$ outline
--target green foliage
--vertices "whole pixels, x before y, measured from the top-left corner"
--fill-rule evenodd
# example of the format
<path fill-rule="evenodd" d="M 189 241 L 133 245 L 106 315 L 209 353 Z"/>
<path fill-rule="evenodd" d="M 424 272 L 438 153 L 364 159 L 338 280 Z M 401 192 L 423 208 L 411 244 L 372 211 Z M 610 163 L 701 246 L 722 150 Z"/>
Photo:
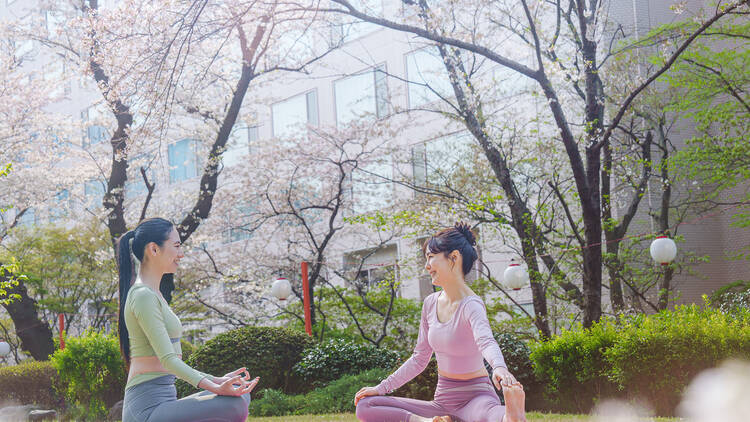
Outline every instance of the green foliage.
<path fill-rule="evenodd" d="M 729 284 L 718 289 L 711 295 L 710 300 L 711 305 L 725 312 L 738 312 L 750 309 L 750 281 L 741 281 L 741 280 Z"/>
<path fill-rule="evenodd" d="M 180 342 L 181 343 L 182 357 L 183 361 L 187 361 L 190 356 L 195 350 L 195 346 L 191 343 L 184 339 L 181 339 Z"/>
<path fill-rule="evenodd" d="M 118 339 L 113 335 L 107 335 L 90 330 L 79 337 L 73 337 L 66 339 L 66 349 L 56 351 L 51 358 L 52 364 L 57 371 L 61 384 L 61 389 L 70 403 L 83 411 L 81 418 L 88 420 L 101 420 L 107 413 L 109 408 L 123 397 L 126 378 L 124 362 L 120 354 Z"/>
<path fill-rule="evenodd" d="M 285 328 L 248 326 L 222 333 L 207 342 L 191 354 L 185 363 L 198 370 L 216 376 L 221 376 L 240 367 L 246 367 L 253 378 L 260 375 L 260 387 L 264 388 L 279 389 L 286 392 L 298 392 L 303 386 L 291 368 L 300 361 L 304 350 L 312 346 L 313 342 L 304 332 L 296 331 Z M 183 397 L 198 391 L 183 381 L 179 380 L 176 384 L 179 396 Z"/>
<path fill-rule="evenodd" d="M 12 295 L 7 292 L 17 286 L 20 280 L 25 280 L 28 278 L 24 275 L 19 273 L 19 269 L 17 261 L 14 256 L 4 257 L 10 262 L 6 263 L 0 263 L 0 305 L 9 305 L 13 300 L 20 299 L 20 295 L 13 293 Z"/>
<path fill-rule="evenodd" d="M 303 359 L 295 365 L 294 371 L 307 382 L 317 387 L 339 378 L 344 375 L 357 374 L 366 370 L 377 368 L 393 368 L 399 361 L 399 353 L 383 348 L 378 348 L 372 345 L 360 344 L 340 339 L 336 339 L 320 343 L 305 351 Z"/>
<path fill-rule="evenodd" d="M 686 386 L 702 370 L 717 366 L 729 358 L 750 359 L 750 310 L 742 309 L 730 314 L 713 308 L 692 305 L 678 307 L 674 310 L 651 315 L 640 314 L 623 318 L 618 322 L 604 319 L 588 330 L 581 329 L 568 331 L 546 342 L 532 345 L 531 358 L 538 381 L 545 386 L 547 396 L 558 411 L 585 412 L 600 399 L 616 396 L 649 402 L 659 415 L 669 415 L 673 413 Z"/>
<path fill-rule="evenodd" d="M 26 360 L 19 364 L 12 366 L 0 367 L 0 396 L 5 401 L 17 402 L 21 404 L 35 404 L 47 408 L 60 408 L 64 398 L 58 393 L 59 379 L 58 374 L 51 361 L 40 361 Z"/>
<path fill-rule="evenodd" d="M 400 397 L 405 397 L 428 401 L 433 399 L 438 379 L 436 360 L 433 358 L 423 372 L 407 383 L 393 392 L 392 395 Z M 372 386 L 379 384 L 380 380 L 379 380 Z M 393 368 L 394 370 L 398 368 Z"/>
<path fill-rule="evenodd" d="M 717 366 L 723 361 L 730 358 L 750 359 L 750 311 L 746 310 L 731 315 L 711 308 L 690 305 L 648 316 L 639 315 L 623 324 L 613 345 L 605 351 L 605 357 L 610 366 L 609 375 L 629 396 L 648 400 L 659 415 L 667 416 L 673 413 L 686 386 L 701 370 Z"/>
<path fill-rule="evenodd" d="M 116 265 L 112 255 L 112 246 L 108 233 L 100 223 L 92 222 L 88 224 L 81 224 L 71 228 L 52 226 L 30 228 L 20 227 L 15 230 L 12 241 L 6 244 L 7 248 L 0 252 L 0 260 L 8 261 L 17 256 L 17 271 L 27 275 L 25 284 L 29 291 L 29 295 L 36 300 L 38 308 L 48 320 L 54 319 L 58 313 L 65 313 L 68 317 L 65 326 L 83 329 L 89 326 L 100 329 L 116 321 L 117 303 L 116 297 L 117 287 L 117 276 Z M 82 319 L 74 316 L 84 309 L 84 303 L 88 306 L 93 306 L 92 313 L 103 316 L 88 319 L 84 328 Z"/>
<path fill-rule="evenodd" d="M 543 409 L 545 406 L 543 395 L 543 385 L 537 379 L 534 373 L 534 369 L 530 357 L 531 350 L 526 342 L 516 335 L 507 333 L 495 333 L 494 336 L 502 352 L 509 370 L 524 387 L 526 395 L 526 409 Z M 497 393 L 502 397 L 502 390 Z M 488 366 L 488 371 L 492 370 Z"/>
<path fill-rule="evenodd" d="M 384 315 L 388 308 L 391 299 L 389 287 L 385 286 L 381 288 L 375 287 L 366 292 L 365 297 L 371 306 L 381 311 L 383 315 L 375 312 L 364 304 L 363 299 L 352 289 L 338 289 L 346 300 L 365 334 L 366 340 L 362 335 L 349 312 L 333 289 L 320 287 L 316 289 L 315 295 L 316 307 L 321 309 L 326 318 L 314 327 L 314 332 L 317 338 L 322 341 L 331 338 L 341 338 L 353 341 L 360 342 L 377 339 L 381 334 Z M 385 336 L 379 344 L 380 348 L 392 350 L 405 354 L 410 352 L 416 340 L 422 303 L 412 299 L 394 298 L 393 304 Z M 284 314 L 281 318 L 292 328 L 302 330 L 303 326 L 299 320 Z M 287 310 L 298 315 L 302 314 L 302 304 L 297 302 L 289 305 Z"/>
<path fill-rule="evenodd" d="M 355 412 L 354 395 L 360 388 L 377 384 L 390 373 L 384 369 L 373 369 L 354 375 L 346 375 L 322 388 L 314 390 L 304 395 L 287 395 L 278 390 L 265 390 L 261 398 L 252 400 L 249 408 L 250 416 L 275 416 Z"/>
<path fill-rule="evenodd" d="M 538 382 L 545 387 L 546 398 L 560 411 L 580 413 L 588 413 L 594 405 L 597 398 L 612 396 L 617 393 L 617 385 L 607 377 L 609 366 L 604 357 L 604 352 L 614 344 L 618 335 L 614 322 L 603 319 L 588 329 L 576 329 L 567 331 L 547 341 L 532 344 L 530 356 Z"/>

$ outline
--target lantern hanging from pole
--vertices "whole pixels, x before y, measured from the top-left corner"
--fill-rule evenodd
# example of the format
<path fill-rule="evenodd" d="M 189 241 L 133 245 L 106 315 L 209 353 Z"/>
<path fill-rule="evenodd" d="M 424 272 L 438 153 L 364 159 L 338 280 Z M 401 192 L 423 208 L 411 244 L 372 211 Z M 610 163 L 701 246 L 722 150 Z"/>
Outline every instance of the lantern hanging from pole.
<path fill-rule="evenodd" d="M 271 294 L 275 297 L 280 300 L 286 300 L 292 291 L 290 282 L 286 278 L 280 277 L 273 282 L 271 289 Z"/>
<path fill-rule="evenodd" d="M 519 290 L 524 287 L 529 283 L 529 275 L 525 268 L 516 263 L 512 259 L 511 263 L 505 271 L 504 276 L 503 284 L 508 288 L 515 290 Z"/>
<path fill-rule="evenodd" d="M 654 239 L 650 246 L 650 253 L 654 261 L 662 265 L 667 265 L 675 259 L 677 251 L 675 242 L 666 235 L 662 235 Z"/>
<path fill-rule="evenodd" d="M 4 357 L 8 355 L 11 351 L 10 346 L 6 341 L 0 340 L 0 357 Z"/>

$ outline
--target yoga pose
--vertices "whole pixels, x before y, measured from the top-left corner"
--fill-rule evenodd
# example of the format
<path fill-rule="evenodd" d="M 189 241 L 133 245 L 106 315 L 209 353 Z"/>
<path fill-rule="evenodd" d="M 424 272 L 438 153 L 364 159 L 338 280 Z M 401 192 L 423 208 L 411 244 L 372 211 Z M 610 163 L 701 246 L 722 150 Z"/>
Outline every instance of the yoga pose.
<path fill-rule="evenodd" d="M 411 357 L 376 387 L 364 387 L 355 394 L 356 415 L 361 422 L 457 422 L 525 422 L 525 395 L 522 387 L 508 370 L 499 346 L 492 335 L 483 302 L 466 284 L 464 279 L 471 269 L 477 257 L 475 237 L 466 223 L 457 223 L 455 227 L 444 229 L 424 243 L 423 252 L 426 258 L 425 267 L 435 285 L 442 287 L 442 291 L 431 294 L 424 300 L 417 343 Z M 435 351 L 438 369 L 438 381 L 433 402 L 397 397 L 382 397 L 408 382 L 424 370 Z M 507 405 L 503 406 L 488 377 L 483 361 L 483 356 L 493 368 L 491 378 L 497 388 L 502 390 Z"/>
<path fill-rule="evenodd" d="M 163 274 L 175 272 L 179 261 L 183 256 L 179 235 L 172 223 L 159 217 L 142 221 L 137 228 L 122 235 L 118 242 L 118 257 L 120 288 L 119 335 L 121 350 L 128 369 L 128 375 L 123 406 L 122 422 L 244 422 L 247 418 L 251 392 L 258 382 L 258 378 L 251 380 L 246 368 L 240 368 L 222 377 L 214 377 L 191 368 L 182 361 L 180 339 L 183 326 L 158 290 Z M 176 375 L 193 386 L 206 390 L 178 400 L 174 383 Z M 140 262 L 138 276 L 133 284 L 133 263 L 131 259 L 131 241 L 133 253 Z"/>

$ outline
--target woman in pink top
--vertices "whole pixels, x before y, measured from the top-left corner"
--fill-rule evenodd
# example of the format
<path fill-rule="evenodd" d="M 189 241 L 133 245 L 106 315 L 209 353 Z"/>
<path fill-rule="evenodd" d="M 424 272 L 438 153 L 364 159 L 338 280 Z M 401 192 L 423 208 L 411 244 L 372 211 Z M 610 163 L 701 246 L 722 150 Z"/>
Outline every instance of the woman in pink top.
<path fill-rule="evenodd" d="M 412 356 L 392 374 L 375 387 L 364 387 L 355 394 L 356 415 L 361 422 L 525 422 L 525 395 L 521 385 L 508 370 L 500 349 L 492 334 L 483 303 L 464 282 L 477 257 L 475 236 L 466 223 L 457 223 L 455 227 L 444 229 L 425 242 L 423 249 L 426 259 L 425 268 L 431 276 L 433 284 L 442 287 L 442 291 L 431 294 L 424 300 L 418 339 Z M 384 396 L 408 382 L 424 370 L 435 352 L 438 369 L 438 382 L 433 401 L 424 401 L 406 398 Z M 493 369 L 491 378 L 497 388 L 502 388 L 507 408 L 503 406 L 491 383 L 482 360 L 487 359 Z"/>

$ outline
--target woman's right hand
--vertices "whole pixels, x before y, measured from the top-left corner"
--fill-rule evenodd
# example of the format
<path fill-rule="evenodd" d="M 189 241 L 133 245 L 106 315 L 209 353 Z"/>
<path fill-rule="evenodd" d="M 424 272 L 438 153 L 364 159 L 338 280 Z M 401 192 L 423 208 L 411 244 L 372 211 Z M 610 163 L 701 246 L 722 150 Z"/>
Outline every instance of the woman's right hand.
<path fill-rule="evenodd" d="M 364 387 L 358 391 L 355 395 L 354 401 L 355 407 L 361 399 L 368 396 L 373 396 L 380 395 L 376 388 L 374 387 Z"/>

